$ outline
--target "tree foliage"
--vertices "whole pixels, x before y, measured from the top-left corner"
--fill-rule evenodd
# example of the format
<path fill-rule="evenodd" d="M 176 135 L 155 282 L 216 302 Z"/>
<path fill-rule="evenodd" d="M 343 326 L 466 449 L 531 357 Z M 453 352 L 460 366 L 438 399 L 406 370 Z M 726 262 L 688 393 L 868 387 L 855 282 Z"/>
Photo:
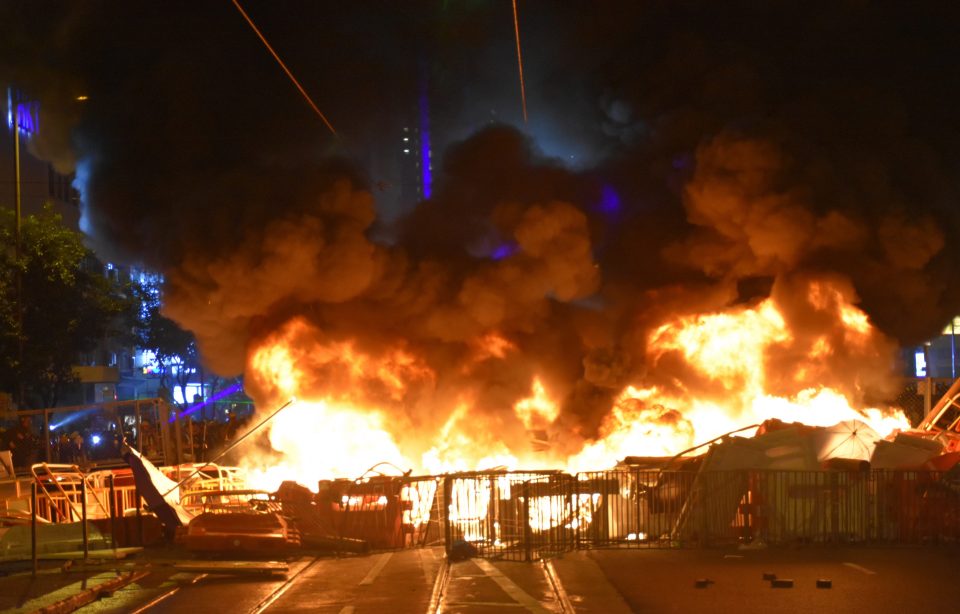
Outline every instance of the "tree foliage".
<path fill-rule="evenodd" d="M 136 329 L 138 347 L 153 353 L 154 357 L 153 363 L 159 376 L 161 385 L 170 391 L 176 386 L 181 389 L 181 398 L 187 399 L 186 387 L 190 380 L 190 376 L 201 368 L 196 342 L 193 334 L 162 314 L 161 287 L 158 280 L 152 280 L 141 284 L 136 288 L 141 307 Z"/>
<path fill-rule="evenodd" d="M 18 260 L 15 250 L 15 217 L 10 209 L 0 209 L 0 242 L 5 248 L 0 254 L 0 389 L 20 397 L 20 406 L 54 406 L 64 387 L 76 381 L 72 368 L 83 354 L 91 352 L 103 338 L 130 336 L 137 305 L 132 289 L 104 277 L 102 265 L 84 244 L 80 234 L 64 226 L 59 215 L 47 207 L 42 214 L 23 218 L 21 226 L 21 254 Z M 21 282 L 20 302 L 17 296 L 18 272 Z M 17 311 L 22 312 L 22 327 Z"/>

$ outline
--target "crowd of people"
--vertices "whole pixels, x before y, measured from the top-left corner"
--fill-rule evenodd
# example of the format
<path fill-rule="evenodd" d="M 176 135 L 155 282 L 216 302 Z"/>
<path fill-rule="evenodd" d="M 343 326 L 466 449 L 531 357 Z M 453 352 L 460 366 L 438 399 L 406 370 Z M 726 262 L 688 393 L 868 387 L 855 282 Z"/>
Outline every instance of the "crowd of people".
<path fill-rule="evenodd" d="M 36 462 L 41 452 L 42 444 L 40 437 L 34 431 L 30 417 L 26 416 L 20 416 L 15 426 L 3 432 L 0 438 L 0 450 L 6 450 L 10 451 L 15 469 L 20 470 L 31 465 Z"/>
<path fill-rule="evenodd" d="M 202 420 L 187 420 L 181 426 L 181 432 L 185 445 L 185 451 L 192 456 L 193 462 L 204 462 L 211 461 L 231 445 L 246 432 L 252 414 L 241 416 L 234 412 L 229 414 L 225 420 L 206 419 Z"/>
<path fill-rule="evenodd" d="M 13 466 L 18 474 L 28 473 L 33 464 L 40 462 L 77 465 L 84 470 L 97 463 L 120 459 L 124 439 L 135 446 L 139 446 L 146 457 L 161 460 L 162 445 L 159 426 L 148 420 L 141 420 L 139 425 L 143 432 L 138 433 L 136 424 L 120 426 L 124 422 L 104 416 L 88 415 L 65 424 L 52 427 L 49 436 L 49 448 L 42 436 L 43 424 L 37 425 L 41 418 L 23 415 L 18 417 L 15 424 L 5 429 L 0 426 L 0 451 L 10 450 Z M 241 416 L 236 412 L 231 412 L 220 419 L 183 419 L 180 425 L 181 451 L 195 462 L 210 461 L 235 442 L 246 430 L 251 414 Z"/>

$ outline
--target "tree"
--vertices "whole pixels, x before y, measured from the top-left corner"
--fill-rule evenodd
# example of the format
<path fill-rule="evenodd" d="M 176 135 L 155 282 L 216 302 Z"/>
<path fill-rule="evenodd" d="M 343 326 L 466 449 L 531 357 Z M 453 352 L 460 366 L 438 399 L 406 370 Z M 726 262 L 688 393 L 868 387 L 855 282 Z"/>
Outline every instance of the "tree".
<path fill-rule="evenodd" d="M 72 369 L 81 355 L 90 352 L 106 337 L 129 336 L 137 305 L 130 287 L 108 280 L 103 273 L 103 267 L 91 250 L 84 246 L 81 235 L 63 225 L 61 217 L 48 206 L 41 214 L 28 216 L 21 221 L 21 258 L 15 255 L 15 217 L 10 209 L 0 209 L 0 240 L 6 248 L 0 255 L 0 388 L 22 397 L 18 399 L 21 407 L 54 406 L 65 387 L 77 381 Z M 18 272 L 21 282 L 20 302 L 18 302 L 17 282 Z M 22 326 L 17 311 L 22 312 Z"/>
<path fill-rule="evenodd" d="M 161 290 L 159 280 L 155 279 L 141 284 L 137 287 L 138 298 L 141 305 L 136 330 L 138 347 L 152 352 L 154 356 L 154 365 L 158 372 L 161 385 L 171 391 L 175 385 L 181 389 L 181 398 L 188 402 L 186 388 L 192 374 L 198 372 L 201 368 L 195 339 L 192 333 L 181 328 L 178 324 L 161 314 Z"/>

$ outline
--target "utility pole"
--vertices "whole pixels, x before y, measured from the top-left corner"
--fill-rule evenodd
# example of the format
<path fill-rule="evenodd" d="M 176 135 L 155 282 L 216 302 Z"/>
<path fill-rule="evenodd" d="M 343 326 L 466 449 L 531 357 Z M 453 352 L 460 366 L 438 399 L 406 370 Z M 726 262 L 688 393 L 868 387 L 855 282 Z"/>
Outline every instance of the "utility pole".
<path fill-rule="evenodd" d="M 22 274 L 20 263 L 22 254 L 21 231 L 21 190 L 20 167 L 20 105 L 13 100 L 14 160 L 15 212 L 15 240 L 16 286 L 17 335 L 18 353 L 18 365 L 20 372 L 18 376 L 18 395 L 17 404 L 19 409 L 23 407 L 25 391 L 23 377 L 24 344 L 23 325 Z"/>

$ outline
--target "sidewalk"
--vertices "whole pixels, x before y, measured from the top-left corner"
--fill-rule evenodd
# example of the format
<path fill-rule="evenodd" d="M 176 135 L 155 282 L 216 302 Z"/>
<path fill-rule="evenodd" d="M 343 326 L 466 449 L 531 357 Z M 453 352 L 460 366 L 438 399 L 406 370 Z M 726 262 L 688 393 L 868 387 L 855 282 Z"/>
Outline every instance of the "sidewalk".
<path fill-rule="evenodd" d="M 55 564 L 44 561 L 35 578 L 31 573 L 29 561 L 22 570 L 0 578 L 0 612 L 33 612 L 79 594 L 86 590 L 116 578 L 122 573 L 127 573 L 133 569 L 130 564 L 118 565 L 118 561 L 111 561 L 106 564 L 92 565 L 74 564 L 63 571 L 63 563 Z"/>
<path fill-rule="evenodd" d="M 99 587 L 103 590 L 114 591 L 113 584 L 124 584 L 123 576 L 129 582 L 132 573 L 141 578 L 145 572 L 154 573 L 168 568 L 157 557 L 148 555 L 138 548 L 112 550 L 93 550 L 86 564 L 82 559 L 82 552 L 66 552 L 46 554 L 38 561 L 38 572 L 34 577 L 30 560 L 7 560 L 0 562 L 0 612 L 35 612 Z"/>

